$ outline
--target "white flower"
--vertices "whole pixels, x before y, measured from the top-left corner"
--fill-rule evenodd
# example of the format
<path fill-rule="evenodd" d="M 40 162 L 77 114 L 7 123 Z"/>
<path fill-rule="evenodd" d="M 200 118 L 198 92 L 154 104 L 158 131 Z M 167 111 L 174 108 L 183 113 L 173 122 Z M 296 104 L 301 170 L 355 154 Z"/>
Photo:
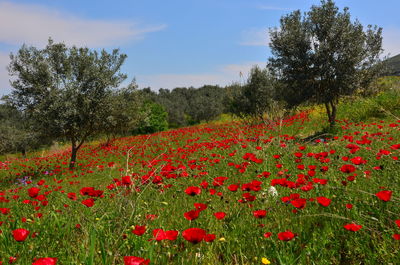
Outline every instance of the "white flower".
<path fill-rule="evenodd" d="M 275 187 L 273 186 L 271 186 L 268 190 L 269 195 L 274 196 L 272 197 L 277 197 L 278 195 L 278 193 Z"/>

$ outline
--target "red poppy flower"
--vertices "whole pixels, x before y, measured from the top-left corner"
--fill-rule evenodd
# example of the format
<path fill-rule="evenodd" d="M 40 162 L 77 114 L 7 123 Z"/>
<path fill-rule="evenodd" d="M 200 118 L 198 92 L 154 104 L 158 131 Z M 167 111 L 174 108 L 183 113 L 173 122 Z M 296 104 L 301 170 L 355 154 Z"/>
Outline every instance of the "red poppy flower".
<path fill-rule="evenodd" d="M 185 191 L 185 193 L 191 196 L 193 196 L 197 195 L 201 193 L 201 189 L 200 188 L 195 186 L 190 186 L 192 187 L 188 187 Z"/>
<path fill-rule="evenodd" d="M 158 216 L 154 214 L 148 214 L 147 216 L 146 214 L 146 219 L 149 220 L 153 221 L 154 220 L 157 218 L 158 218 Z"/>
<path fill-rule="evenodd" d="M 162 229 L 154 229 L 153 232 L 153 239 L 157 241 L 165 240 L 169 240 L 171 241 L 176 240 L 177 237 L 179 233 L 178 231 L 172 230 L 165 231 Z"/>
<path fill-rule="evenodd" d="M 297 234 L 295 234 L 289 230 L 286 230 L 288 231 L 278 233 L 278 239 L 282 241 L 289 241 L 293 239 L 296 235 Z"/>
<path fill-rule="evenodd" d="M 90 207 L 94 206 L 94 199 L 92 198 L 88 198 L 90 199 L 86 199 L 81 202 L 82 204 L 88 207 Z"/>
<path fill-rule="evenodd" d="M 214 213 L 214 216 L 219 220 L 224 219 L 226 215 L 226 213 L 224 212 L 218 212 Z"/>
<path fill-rule="evenodd" d="M 366 164 L 367 161 L 362 158 L 363 157 L 358 156 L 356 157 L 355 157 L 351 159 L 350 159 L 353 164 L 358 165 L 362 164 Z"/>
<path fill-rule="evenodd" d="M 257 218 L 264 218 L 266 215 L 267 211 L 265 210 L 257 210 L 253 212 L 253 215 Z"/>
<path fill-rule="evenodd" d="M 344 228 L 347 230 L 355 232 L 361 229 L 363 227 L 360 225 L 356 225 L 358 224 L 350 223 L 352 224 L 348 224 L 344 225 Z"/>
<path fill-rule="evenodd" d="M 356 169 L 353 165 L 347 164 L 348 165 L 343 165 L 340 170 L 344 173 L 351 173 L 355 171 Z"/>
<path fill-rule="evenodd" d="M 72 200 L 76 200 L 77 198 L 76 194 L 72 192 L 70 193 L 69 194 L 68 192 L 67 197 Z"/>
<path fill-rule="evenodd" d="M 396 240 L 400 240 L 400 234 L 393 234 L 393 239 Z"/>
<path fill-rule="evenodd" d="M 31 232 L 25 229 L 19 228 L 20 229 L 16 229 L 12 231 L 13 236 L 16 241 L 20 242 L 25 241 L 28 236 L 30 233 Z"/>
<path fill-rule="evenodd" d="M 317 202 L 321 205 L 325 207 L 329 206 L 331 202 L 331 199 L 321 196 L 322 197 L 317 197 Z"/>
<path fill-rule="evenodd" d="M 228 186 L 228 189 L 233 192 L 237 191 L 239 187 L 240 186 L 236 184 L 232 184 Z"/>
<path fill-rule="evenodd" d="M 204 238 L 206 235 L 206 231 L 200 228 L 190 228 L 188 229 L 187 229 L 182 232 L 182 236 L 188 241 L 195 244 L 201 242 Z"/>
<path fill-rule="evenodd" d="M 192 210 L 184 213 L 184 217 L 188 220 L 191 220 L 189 221 L 197 219 L 199 216 L 200 211 L 198 210 Z"/>
<path fill-rule="evenodd" d="M 149 259 L 145 259 L 140 257 L 132 256 L 125 256 L 124 259 L 124 265 L 147 265 L 151 262 L 150 261 Z"/>
<path fill-rule="evenodd" d="M 39 194 L 40 190 L 40 189 L 36 187 L 31 187 L 33 188 L 28 189 L 28 195 L 32 198 L 34 198 Z"/>
<path fill-rule="evenodd" d="M 143 235 L 146 231 L 146 226 L 142 226 L 136 225 L 134 230 L 132 230 L 132 233 L 138 236 L 139 236 Z"/>
<path fill-rule="evenodd" d="M 197 210 L 202 211 L 206 209 L 207 209 L 207 205 L 202 203 L 194 203 L 194 206 Z"/>
<path fill-rule="evenodd" d="M 294 207 L 301 209 L 305 207 L 307 200 L 303 198 L 297 198 L 299 199 L 292 200 L 291 203 Z"/>
<path fill-rule="evenodd" d="M 48 257 L 46 258 L 40 258 L 35 260 L 32 264 L 33 265 L 56 265 L 57 263 L 58 258 L 54 258 Z"/>
<path fill-rule="evenodd" d="M 270 232 L 266 232 L 266 234 L 265 232 L 263 236 L 266 238 L 268 238 L 272 236 L 272 233 Z"/>
<path fill-rule="evenodd" d="M 10 213 L 10 208 L 0 208 L 0 212 L 5 215 L 6 215 Z"/>
<path fill-rule="evenodd" d="M 391 200 L 392 191 L 387 190 L 383 190 L 377 193 L 376 192 L 376 196 L 381 200 L 386 202 Z"/>
<path fill-rule="evenodd" d="M 132 181 L 130 176 L 125 176 L 121 178 L 122 184 L 126 186 L 132 185 Z"/>
<path fill-rule="evenodd" d="M 212 242 L 214 241 L 216 237 L 215 234 L 206 234 L 205 238 L 204 236 L 204 241 L 208 242 Z"/>
<path fill-rule="evenodd" d="M 400 219 L 396 220 L 395 221 L 396 225 L 400 228 Z"/>

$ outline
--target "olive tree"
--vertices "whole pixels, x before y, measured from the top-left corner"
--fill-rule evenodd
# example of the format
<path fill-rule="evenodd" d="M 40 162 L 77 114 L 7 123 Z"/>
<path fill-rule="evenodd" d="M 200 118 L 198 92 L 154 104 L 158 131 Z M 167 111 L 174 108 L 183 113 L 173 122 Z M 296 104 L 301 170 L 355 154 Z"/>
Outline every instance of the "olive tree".
<path fill-rule="evenodd" d="M 374 79 L 379 74 L 380 56 L 382 52 L 382 29 L 375 26 L 368 25 L 366 31 L 358 20 L 352 21 L 347 7 L 340 11 L 332 0 L 321 1 L 321 5 L 313 5 L 309 12 L 302 14 L 298 10 L 282 17 L 280 21 L 280 28 L 270 29 L 270 47 L 273 55 L 269 60 L 269 66 L 272 71 L 284 85 L 284 89 L 281 93 L 290 106 L 294 106 L 306 101 L 318 102 L 325 105 L 329 122 L 332 127 L 335 123 L 337 107 L 340 97 L 353 94 L 356 90 L 362 87 L 366 88 Z"/>
<path fill-rule="evenodd" d="M 63 43 L 55 43 L 50 39 L 45 49 L 39 49 L 35 47 L 23 45 L 16 54 L 10 54 L 9 74 L 14 78 L 11 82 L 13 89 L 9 97 L 10 101 L 17 107 L 26 114 L 27 118 L 35 120 L 36 128 L 54 139 L 63 138 L 71 143 L 70 169 L 74 168 L 77 152 L 85 141 L 93 134 L 101 131 L 109 113 L 107 101 L 113 88 L 117 88 L 127 75 L 120 73 L 120 68 L 127 56 L 115 49 L 110 53 L 104 50 L 97 51 L 84 47 L 80 48 L 75 46 L 68 47 Z"/>
<path fill-rule="evenodd" d="M 250 71 L 248 79 L 246 83 L 243 87 L 239 87 L 235 88 L 240 90 L 235 94 L 231 100 L 230 107 L 230 111 L 234 114 L 240 117 L 252 117 L 262 121 L 265 114 L 270 115 L 272 109 L 276 104 L 275 98 L 277 97 L 276 94 L 277 82 L 269 72 L 268 69 L 262 69 L 255 65 Z"/>

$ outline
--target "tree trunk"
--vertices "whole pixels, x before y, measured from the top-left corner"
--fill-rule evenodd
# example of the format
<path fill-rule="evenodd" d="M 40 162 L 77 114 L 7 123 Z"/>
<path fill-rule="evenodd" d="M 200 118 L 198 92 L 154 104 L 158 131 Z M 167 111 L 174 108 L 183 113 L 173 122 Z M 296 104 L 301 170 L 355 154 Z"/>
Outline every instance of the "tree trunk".
<path fill-rule="evenodd" d="M 78 148 L 77 148 L 75 143 L 73 141 L 72 146 L 71 157 L 69 167 L 70 170 L 73 170 L 75 166 L 76 159 Z"/>
<path fill-rule="evenodd" d="M 331 116 L 330 125 L 332 128 L 335 124 L 336 120 L 336 116 L 337 110 L 336 105 L 334 101 L 332 101 L 330 102 L 331 106 Z"/>
<path fill-rule="evenodd" d="M 335 124 L 337 110 L 336 105 L 334 101 L 330 101 L 330 102 L 325 103 L 325 105 L 328 117 L 328 120 L 330 124 L 330 127 L 333 127 Z"/>

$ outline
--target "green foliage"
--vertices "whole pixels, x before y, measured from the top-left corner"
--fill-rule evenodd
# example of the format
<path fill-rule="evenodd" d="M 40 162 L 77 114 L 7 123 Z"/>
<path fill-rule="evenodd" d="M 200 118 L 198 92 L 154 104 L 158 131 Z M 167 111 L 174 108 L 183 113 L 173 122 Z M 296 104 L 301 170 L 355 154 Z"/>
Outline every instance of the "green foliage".
<path fill-rule="evenodd" d="M 12 84 L 14 88 L 9 100 L 22 111 L 33 121 L 36 129 L 54 139 L 62 138 L 70 141 L 72 146 L 71 163 L 70 167 L 72 168 L 76 159 L 76 153 L 89 136 L 101 131 L 107 124 L 107 118 L 110 112 L 107 102 L 112 93 L 111 88 L 116 88 L 127 76 L 118 72 L 127 55 L 120 54 L 117 49 L 109 53 L 104 50 L 100 52 L 93 51 L 88 48 L 68 47 L 62 43 L 55 44 L 50 38 L 48 44 L 43 50 L 23 45 L 17 54 L 10 54 L 9 74 L 15 78 Z"/>
<path fill-rule="evenodd" d="M 262 119 L 266 115 L 271 116 L 273 110 L 278 104 L 275 99 L 276 97 L 276 89 L 278 85 L 277 81 L 270 75 L 267 69 L 261 69 L 256 66 L 251 69 L 249 77 L 245 85 L 236 87 L 237 92 L 233 92 L 233 96 L 231 97 L 230 108 L 231 113 L 243 118 L 248 116 Z"/>
<path fill-rule="evenodd" d="M 225 94 L 223 88 L 216 86 L 205 85 L 197 89 L 190 88 L 188 91 L 190 96 L 189 97 L 187 114 L 190 116 L 192 124 L 200 123 L 202 121 L 210 121 L 214 119 L 223 113 L 224 109 L 223 102 Z"/>
<path fill-rule="evenodd" d="M 49 144 L 48 140 L 37 132 L 32 129 L 32 123 L 27 120 L 22 113 L 15 108 L 8 104 L 0 104 L 0 154 L 12 153 L 21 152 L 24 156 L 27 151 L 40 147 L 38 146 Z"/>
<path fill-rule="evenodd" d="M 106 118 L 106 122 L 103 129 L 106 134 L 109 141 L 119 135 L 126 135 L 130 133 L 136 129 L 139 125 L 140 121 L 144 119 L 145 112 L 141 111 L 143 107 L 143 103 L 145 99 L 145 96 L 137 90 L 137 86 L 134 79 L 132 83 L 127 86 L 117 90 L 113 90 L 111 95 L 108 99 L 106 103 L 109 110 L 108 116 Z"/>
<path fill-rule="evenodd" d="M 340 98 L 345 95 L 351 95 L 360 88 L 367 88 L 374 79 L 379 75 L 381 70 L 379 57 L 382 51 L 382 28 L 368 26 L 365 32 L 362 25 L 357 20 L 352 22 L 347 7 L 341 13 L 332 0 L 323 1 L 320 6 L 313 5 L 310 11 L 302 16 L 299 10 L 282 17 L 280 21 L 280 28 L 270 31 L 271 40 L 270 45 L 273 57 L 269 59 L 269 67 L 285 86 L 282 93 L 290 106 L 294 106 L 307 101 L 319 102 L 325 105 L 331 126 L 335 123 L 336 106 Z"/>
<path fill-rule="evenodd" d="M 161 105 L 168 112 L 168 123 L 170 128 L 174 128 L 197 124 L 203 121 L 209 121 L 216 118 L 225 111 L 224 102 L 226 93 L 224 87 L 205 85 L 199 88 L 192 88 L 194 87 L 187 88 L 183 87 L 174 88 L 173 90 L 161 89 L 157 93 L 149 89 L 151 88 L 146 88 L 140 91 L 143 96 L 149 100 Z"/>
<path fill-rule="evenodd" d="M 137 129 L 133 133 L 147 134 L 167 130 L 168 128 L 168 122 L 167 120 L 168 114 L 161 105 L 150 101 L 148 101 L 142 106 L 141 113 L 142 118 L 139 123 Z"/>

